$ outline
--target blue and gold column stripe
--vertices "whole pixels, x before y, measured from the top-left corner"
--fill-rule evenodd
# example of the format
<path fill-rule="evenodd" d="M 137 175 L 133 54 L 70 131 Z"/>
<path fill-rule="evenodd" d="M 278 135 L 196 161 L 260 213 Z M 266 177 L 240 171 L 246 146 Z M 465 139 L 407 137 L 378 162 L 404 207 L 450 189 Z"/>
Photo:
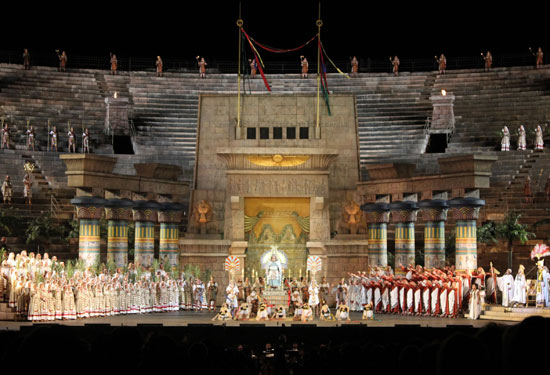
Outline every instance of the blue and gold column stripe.
<path fill-rule="evenodd" d="M 154 253 L 154 222 L 135 222 L 135 261 L 145 266 L 150 266 L 152 262 Z"/>
<path fill-rule="evenodd" d="M 115 263 L 117 267 L 121 267 L 127 264 L 128 260 L 128 226 L 126 220 L 108 220 L 107 256 L 107 260 Z"/>
<path fill-rule="evenodd" d="M 411 264 L 414 265 L 415 261 L 415 243 L 414 222 L 397 222 L 395 228 L 395 274 L 399 275 L 404 273 L 399 266 L 399 263 L 406 267 Z"/>
<path fill-rule="evenodd" d="M 458 220 L 456 223 L 456 240 L 455 244 L 456 254 L 456 269 L 461 271 L 470 270 L 475 270 L 477 267 L 477 235 L 476 220 Z"/>
<path fill-rule="evenodd" d="M 85 261 L 86 266 L 91 266 L 100 262 L 100 228 L 98 219 L 80 219 L 79 226 L 79 258 Z"/>
<path fill-rule="evenodd" d="M 175 223 L 171 223 L 161 222 L 160 227 L 159 255 L 159 258 L 162 262 L 167 259 L 171 265 L 177 265 L 178 261 L 179 245 L 179 224 Z"/>
<path fill-rule="evenodd" d="M 429 268 L 439 268 L 445 266 L 445 221 L 434 222 L 428 221 L 425 222 L 424 235 L 424 267 Z"/>
<path fill-rule="evenodd" d="M 387 223 L 368 223 L 368 246 L 369 266 L 374 267 L 378 266 L 381 267 L 387 267 Z"/>

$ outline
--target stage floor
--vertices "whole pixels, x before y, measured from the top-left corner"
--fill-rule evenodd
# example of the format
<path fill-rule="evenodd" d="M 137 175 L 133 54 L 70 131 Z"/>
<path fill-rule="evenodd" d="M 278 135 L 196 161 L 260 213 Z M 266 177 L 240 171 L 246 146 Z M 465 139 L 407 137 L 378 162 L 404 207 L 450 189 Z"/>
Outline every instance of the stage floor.
<path fill-rule="evenodd" d="M 179 312 L 155 313 L 147 314 L 92 318 L 73 321 L 57 321 L 42 323 L 34 323 L 26 321 L 0 321 L 0 329 L 7 330 L 18 330 L 22 326 L 31 326 L 35 324 L 57 324 L 71 326 L 83 326 L 87 324 L 107 324 L 113 326 L 137 326 L 138 324 L 172 326 L 184 326 L 196 324 L 207 324 L 233 326 L 258 324 L 268 326 L 285 326 L 305 324 L 321 327 L 332 327 L 351 324 L 364 325 L 371 327 L 392 327 L 406 325 L 411 325 L 425 327 L 443 327 L 454 325 L 472 326 L 478 328 L 493 323 L 504 325 L 518 324 L 516 322 L 485 320 L 473 320 L 462 318 L 451 319 L 447 318 L 421 317 L 394 315 L 377 315 L 375 320 L 361 320 L 361 312 L 351 312 L 351 321 L 323 321 L 316 319 L 307 323 L 289 320 L 285 321 L 256 321 L 255 319 L 246 321 L 211 321 L 216 314 L 209 312 L 195 312 L 181 311 Z"/>

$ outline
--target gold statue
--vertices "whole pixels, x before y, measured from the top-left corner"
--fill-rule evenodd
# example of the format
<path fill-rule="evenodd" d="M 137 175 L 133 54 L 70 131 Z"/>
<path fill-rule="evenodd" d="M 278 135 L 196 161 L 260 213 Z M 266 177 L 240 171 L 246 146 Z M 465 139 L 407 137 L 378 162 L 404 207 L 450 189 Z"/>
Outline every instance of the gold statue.
<path fill-rule="evenodd" d="M 194 217 L 196 222 L 200 224 L 205 224 L 211 221 L 212 219 L 212 208 L 210 204 L 206 201 L 205 200 L 201 200 L 195 207 L 194 212 Z"/>
<path fill-rule="evenodd" d="M 344 231 L 349 231 L 349 234 L 356 234 L 359 232 L 365 232 L 361 228 L 365 226 L 363 222 L 364 221 L 363 214 L 360 208 L 359 204 L 352 200 L 343 207 L 342 211 L 342 215 L 340 224 L 340 228 L 346 230 Z"/>

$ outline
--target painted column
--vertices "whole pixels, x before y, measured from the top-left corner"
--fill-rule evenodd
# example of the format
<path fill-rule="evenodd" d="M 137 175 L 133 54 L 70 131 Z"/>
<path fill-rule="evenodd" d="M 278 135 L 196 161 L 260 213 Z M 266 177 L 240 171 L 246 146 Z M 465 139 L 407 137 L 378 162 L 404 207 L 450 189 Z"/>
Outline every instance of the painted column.
<path fill-rule="evenodd" d="M 122 267 L 128 264 L 128 221 L 132 219 L 132 211 L 131 209 L 134 204 L 130 199 L 109 199 L 105 207 L 106 218 L 108 221 L 107 256 L 107 262 L 113 261 L 117 267 Z"/>
<path fill-rule="evenodd" d="M 361 206 L 361 210 L 365 211 L 366 215 L 368 234 L 368 258 L 369 266 L 374 267 L 386 267 L 388 262 L 387 261 L 387 224 L 389 220 L 389 208 L 387 203 L 368 203 Z"/>
<path fill-rule="evenodd" d="M 424 223 L 424 267 L 429 269 L 434 268 L 441 268 L 445 266 L 445 222 L 447 218 L 447 212 L 449 206 L 445 200 L 437 199 L 432 200 L 424 200 L 417 203 L 421 211 L 422 216 Z"/>
<path fill-rule="evenodd" d="M 167 260 L 170 265 L 174 266 L 178 264 L 179 254 L 179 228 L 182 217 L 183 206 L 176 203 L 163 203 L 158 214 L 158 220 L 160 224 L 159 256 L 159 259 L 162 264 Z"/>
<path fill-rule="evenodd" d="M 77 217 L 79 220 L 79 259 L 83 260 L 86 266 L 92 266 L 100 262 L 100 220 L 103 214 L 103 208 L 106 202 L 104 198 L 83 196 L 72 199 L 71 202 L 77 209 Z"/>
<path fill-rule="evenodd" d="M 415 264 L 415 223 L 417 216 L 418 207 L 416 202 L 412 201 L 398 201 L 390 203 L 389 207 L 392 213 L 391 216 L 392 222 L 395 223 L 395 259 L 394 270 L 396 275 L 403 275 L 406 273 L 401 269 L 400 264 L 405 267 L 414 266 Z"/>
<path fill-rule="evenodd" d="M 157 202 L 151 201 L 142 201 L 144 200 L 134 202 L 133 213 L 133 217 L 135 224 L 134 263 L 148 267 L 152 264 L 154 257 L 154 236 L 155 224 L 157 221 L 157 211 L 160 206 Z"/>
<path fill-rule="evenodd" d="M 485 205 L 485 201 L 477 198 L 469 197 L 465 198 L 455 198 L 448 201 L 449 206 L 452 208 L 453 216 L 456 221 L 456 240 L 455 244 L 456 254 L 456 270 L 459 271 L 475 270 L 477 267 L 477 221 L 479 214 L 479 209 Z"/>

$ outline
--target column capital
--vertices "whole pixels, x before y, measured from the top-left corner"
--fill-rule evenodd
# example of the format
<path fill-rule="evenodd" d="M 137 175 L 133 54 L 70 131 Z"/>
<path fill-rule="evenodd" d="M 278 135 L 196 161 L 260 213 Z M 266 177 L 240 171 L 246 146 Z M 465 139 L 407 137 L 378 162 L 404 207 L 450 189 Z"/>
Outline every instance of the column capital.
<path fill-rule="evenodd" d="M 433 222 L 446 221 L 448 212 L 449 206 L 446 200 L 438 199 L 429 199 L 418 202 L 418 206 L 420 209 L 422 214 L 422 218 L 424 222 Z"/>
<path fill-rule="evenodd" d="M 156 222 L 158 218 L 158 209 L 160 208 L 160 204 L 154 201 L 139 200 L 134 202 L 134 206 L 132 210 L 133 216 L 134 221 L 145 222 Z"/>
<path fill-rule="evenodd" d="M 179 224 L 182 219 L 184 206 L 181 204 L 168 202 L 160 204 L 160 207 L 158 211 L 158 219 L 159 223 L 174 223 Z"/>
<path fill-rule="evenodd" d="M 96 197 L 83 196 L 74 198 L 70 201 L 77 209 L 77 219 L 101 219 L 103 212 L 103 208 L 107 202 L 104 198 Z"/>
<path fill-rule="evenodd" d="M 362 205 L 360 209 L 366 213 L 366 220 L 368 224 L 377 223 L 388 223 L 389 219 L 389 215 L 390 211 L 388 203 L 377 202 L 379 203 L 367 203 Z"/>
<path fill-rule="evenodd" d="M 453 216 L 455 220 L 477 220 L 479 215 L 479 211 L 481 207 L 485 205 L 485 201 L 481 199 L 470 197 L 464 198 L 455 198 L 447 201 L 448 205 L 452 208 Z"/>
<path fill-rule="evenodd" d="M 113 198 L 107 200 L 105 207 L 105 214 L 107 220 L 123 220 L 128 221 L 133 219 L 132 211 L 132 207 L 134 206 L 134 202 L 128 199 L 121 199 Z"/>
<path fill-rule="evenodd" d="M 391 211 L 391 218 L 393 223 L 400 223 L 415 222 L 417 218 L 418 207 L 417 202 L 411 201 L 399 201 L 388 204 Z"/>

